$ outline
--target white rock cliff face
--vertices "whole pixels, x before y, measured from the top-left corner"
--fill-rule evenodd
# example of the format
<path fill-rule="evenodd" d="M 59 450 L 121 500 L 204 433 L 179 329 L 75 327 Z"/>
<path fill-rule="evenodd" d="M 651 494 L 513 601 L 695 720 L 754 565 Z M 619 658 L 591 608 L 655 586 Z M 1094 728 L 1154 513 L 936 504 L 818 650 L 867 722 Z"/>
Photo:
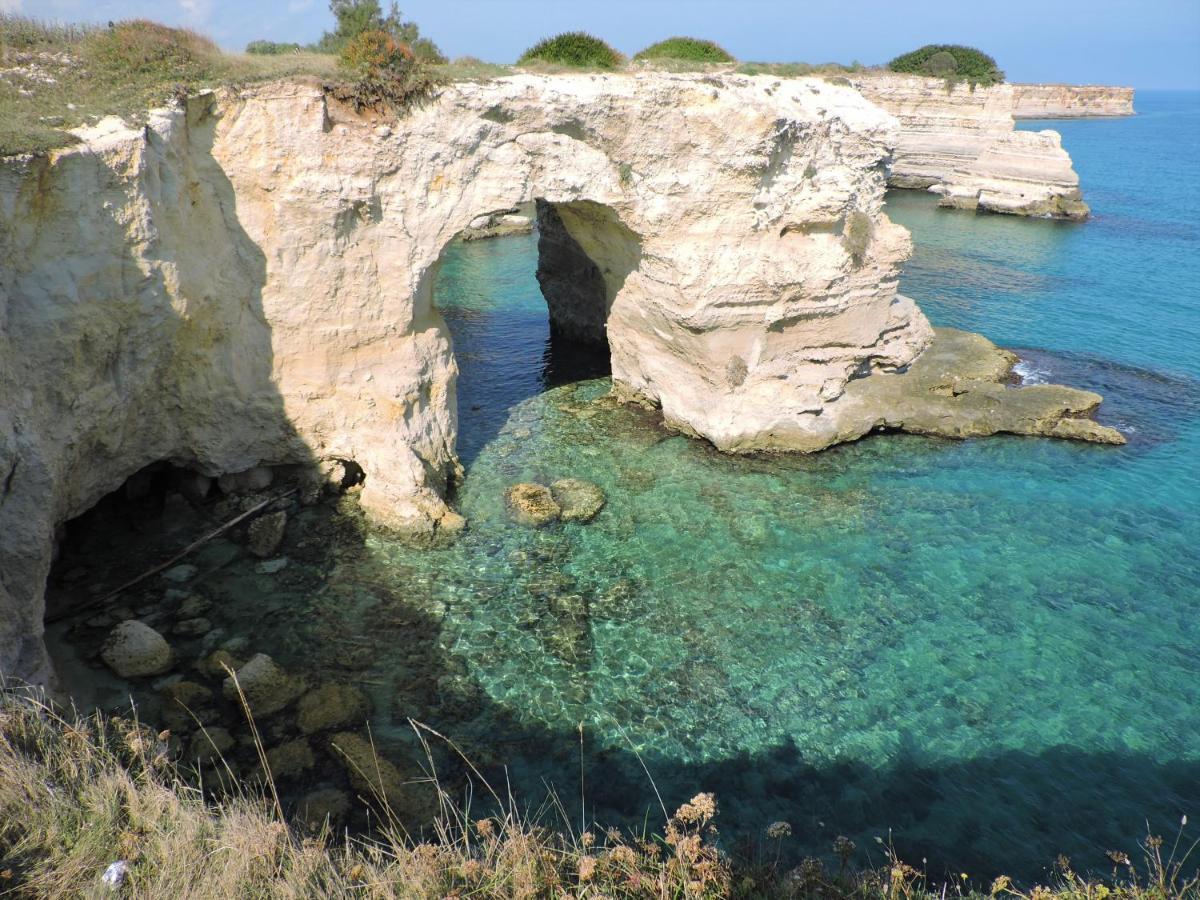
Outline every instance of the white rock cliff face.
<path fill-rule="evenodd" d="M 942 79 L 865 72 L 850 79 L 864 95 L 897 117 L 901 126 L 890 181 L 891 186 L 931 190 L 942 195 L 942 205 L 1012 214 L 1074 219 L 1085 218 L 1089 211 L 1081 196 L 1078 177 L 1056 131 L 1015 131 L 1014 111 L 1018 86 L 1003 84 L 972 89 L 965 82 L 948 87 Z"/>
<path fill-rule="evenodd" d="M 1061 118 L 1128 116 L 1134 114 L 1134 89 L 1130 87 L 1056 84 L 1014 84 L 1014 117 L 1020 119 L 1038 119 Z"/>
<path fill-rule="evenodd" d="M 448 86 L 436 100 L 389 127 L 332 108 L 317 86 L 277 83 L 237 95 L 201 96 L 135 130 L 111 120 L 81 134 L 83 144 L 39 158 L 13 158 L 0 163 L 0 595 L 0 670 L 41 681 L 50 674 L 41 639 L 44 588 L 57 528 L 152 461 L 170 460 L 213 476 L 267 463 L 354 459 L 367 474 L 361 504 L 380 523 L 429 539 L 453 522 L 441 496 L 456 467 L 455 367 L 449 336 L 430 293 L 446 242 L 478 216 L 537 198 L 554 205 L 572 236 L 600 269 L 614 379 L 622 391 L 660 405 L 667 420 L 726 449 L 815 449 L 846 436 L 836 403 L 851 378 L 907 366 L 931 341 L 931 329 L 913 302 L 896 295 L 898 265 L 909 251 L 909 236 L 880 211 L 896 121 L 850 89 L 813 80 L 659 75 L 518 77 Z"/>

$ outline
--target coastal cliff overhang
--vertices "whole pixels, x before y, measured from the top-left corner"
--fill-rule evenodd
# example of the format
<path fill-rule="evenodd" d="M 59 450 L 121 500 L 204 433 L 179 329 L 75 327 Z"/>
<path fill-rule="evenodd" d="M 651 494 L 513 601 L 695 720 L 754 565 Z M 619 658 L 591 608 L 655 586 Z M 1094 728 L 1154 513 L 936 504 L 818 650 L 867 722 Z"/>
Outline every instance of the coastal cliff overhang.
<path fill-rule="evenodd" d="M 658 74 L 521 76 L 451 86 L 401 120 L 366 119 L 336 105 L 316 85 L 284 83 L 194 97 L 134 130 L 113 119 L 79 133 L 81 145 L 40 158 L 14 158 L 0 164 L 0 426 L 0 671 L 43 679 L 42 595 L 58 524 L 81 513 L 146 465 L 162 460 L 213 476 L 269 464 L 353 460 L 365 473 L 361 504 L 374 521 L 430 541 L 454 522 L 442 498 L 456 462 L 455 364 L 448 333 L 430 295 L 445 244 L 481 214 L 537 199 L 559 211 L 558 220 L 603 282 L 604 325 L 616 391 L 659 407 L 668 423 L 728 450 L 817 449 L 880 427 L 861 388 L 866 380 L 907 369 L 932 341 L 932 330 L 913 302 L 896 294 L 899 265 L 909 251 L 908 234 L 882 214 L 887 165 L 897 134 L 896 121 L 853 90 L 817 80 Z"/>

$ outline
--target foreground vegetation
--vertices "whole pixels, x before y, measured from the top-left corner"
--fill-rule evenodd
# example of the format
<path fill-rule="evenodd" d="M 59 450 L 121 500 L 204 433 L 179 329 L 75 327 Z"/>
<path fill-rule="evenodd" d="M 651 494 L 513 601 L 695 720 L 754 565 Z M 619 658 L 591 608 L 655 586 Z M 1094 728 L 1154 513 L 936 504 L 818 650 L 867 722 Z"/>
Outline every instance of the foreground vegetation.
<path fill-rule="evenodd" d="M 853 900 L 932 900 L 947 897 L 1015 897 L 1030 900 L 1171 900 L 1200 897 L 1200 883 L 1184 876 L 1190 849 L 1177 839 L 1173 849 L 1157 838 L 1148 838 L 1143 868 L 1116 852 L 1112 877 L 1104 883 L 1081 878 L 1061 859 L 1054 886 L 1020 890 L 1004 877 L 989 885 L 936 884 L 891 854 L 880 869 L 854 869 L 854 844 L 839 837 L 829 864 L 811 858 L 793 870 L 778 865 L 778 847 L 791 833 L 785 822 L 766 827 L 762 851 L 752 860 L 731 860 L 715 843 L 716 800 L 702 792 L 665 819 L 656 833 L 632 835 L 613 830 L 572 830 L 560 806 L 550 805 L 560 822 L 552 828 L 521 816 L 510 799 L 506 815 L 475 820 L 439 788 L 442 813 L 426 835 L 408 835 L 387 816 L 371 838 L 333 835 L 327 827 L 305 831 L 286 822 L 274 790 L 234 784 L 216 800 L 208 799 L 171 757 L 168 734 L 119 718 L 60 716 L 29 694 L 0 694 L 0 893 L 21 897 L 91 896 L 107 885 L 127 897 L 567 897 L 691 898 L 722 897 L 823 897 Z"/>

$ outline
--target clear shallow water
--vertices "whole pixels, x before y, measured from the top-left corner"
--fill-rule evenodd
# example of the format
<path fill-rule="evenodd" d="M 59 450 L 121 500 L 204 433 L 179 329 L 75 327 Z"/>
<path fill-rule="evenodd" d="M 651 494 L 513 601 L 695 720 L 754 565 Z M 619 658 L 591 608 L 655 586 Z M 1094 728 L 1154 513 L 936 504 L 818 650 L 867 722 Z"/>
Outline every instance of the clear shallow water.
<path fill-rule="evenodd" d="M 1190 210 L 1200 195 L 1198 95 L 1140 95 L 1138 119 L 1060 123 L 1096 217 L 1080 226 L 935 210 L 929 196 L 895 193 L 888 213 L 913 231 L 917 249 L 902 282 L 935 323 L 976 330 L 1026 351 L 1026 373 L 1103 391 L 1105 417 L 1130 431 L 1130 445 L 1118 449 L 1013 437 L 956 443 L 905 436 L 872 439 L 809 457 L 734 459 L 662 430 L 644 413 L 609 403 L 603 378 L 563 384 L 592 363 L 548 349 L 545 310 L 535 281 L 536 239 L 519 237 L 450 247 L 436 291 L 459 353 L 461 450 L 469 471 L 456 499 L 471 528 L 452 550 L 422 553 L 353 529 L 324 533 L 315 510 L 299 513 L 289 534 L 322 546 L 319 554 L 291 544 L 284 574 L 266 578 L 217 541 L 200 561 L 223 628 L 295 667 L 361 683 L 374 695 L 376 736 L 396 756 L 416 750 L 404 717 L 413 716 L 455 737 L 492 780 L 537 807 L 551 783 L 577 822 L 582 723 L 585 814 L 603 824 L 662 820 L 643 763 L 670 809 L 701 789 L 717 792 L 723 836 L 731 846 L 782 819 L 794 826 L 789 852 L 826 854 L 835 835 L 853 837 L 864 862 L 889 830 L 903 856 L 932 870 L 1035 877 L 1063 852 L 1080 868 L 1108 868 L 1105 849 L 1133 850 L 1146 825 L 1172 835 L 1181 814 L 1200 811 L 1200 333 L 1200 238 Z M 572 476 L 593 480 L 608 493 L 608 507 L 591 523 L 534 531 L 509 523 L 501 496 L 509 483 Z"/>

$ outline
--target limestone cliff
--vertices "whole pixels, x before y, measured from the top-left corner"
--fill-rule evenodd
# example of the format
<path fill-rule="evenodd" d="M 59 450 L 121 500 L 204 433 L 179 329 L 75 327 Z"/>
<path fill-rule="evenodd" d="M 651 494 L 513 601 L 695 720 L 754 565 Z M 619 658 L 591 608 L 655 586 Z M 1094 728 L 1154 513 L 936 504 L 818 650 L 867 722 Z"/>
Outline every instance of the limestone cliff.
<path fill-rule="evenodd" d="M 164 459 L 212 475 L 270 464 L 354 460 L 365 473 L 361 504 L 374 521 L 427 541 L 459 523 L 441 498 L 456 469 L 455 363 L 449 334 L 430 296 L 442 249 L 478 216 L 537 199 L 562 227 L 561 257 L 584 256 L 589 292 L 557 295 L 553 279 L 542 282 L 552 302 L 591 304 L 573 317 L 608 342 L 617 392 L 659 406 L 667 422 L 729 450 L 816 449 L 899 423 L 886 413 L 893 394 L 870 386 L 910 367 L 934 337 L 915 303 L 896 294 L 898 267 L 909 251 L 909 235 L 881 213 L 888 160 L 897 139 L 897 122 L 853 90 L 816 80 L 661 74 L 521 76 L 446 86 L 436 99 L 393 123 L 363 118 L 337 107 L 317 85 L 284 83 L 195 98 L 134 130 L 113 119 L 80 133 L 81 144 L 43 157 L 15 157 L 0 166 L 0 671 L 42 680 L 49 674 L 41 637 L 44 587 L 57 529 L 149 463 Z M 1045 395 L 1020 422 L 993 417 L 971 429 L 1053 433 L 1061 421 L 1080 422 L 1069 436 L 1106 440 L 1108 431 L 1082 422 L 1095 396 Z"/>
<path fill-rule="evenodd" d="M 1037 119 L 1128 116 L 1134 114 L 1134 88 L 1127 87 L 1057 84 L 1013 84 L 1014 100 L 1013 116 L 1018 119 Z"/>
<path fill-rule="evenodd" d="M 942 79 L 865 72 L 850 79 L 864 95 L 897 117 L 901 125 L 889 182 L 893 187 L 927 189 L 943 195 L 942 205 L 1012 214 L 1069 219 L 1085 218 L 1089 211 L 1081 196 L 1078 177 L 1056 131 L 1028 132 L 1014 131 L 1015 86 L 1007 84 L 973 88 L 964 83 L 948 86 Z"/>

